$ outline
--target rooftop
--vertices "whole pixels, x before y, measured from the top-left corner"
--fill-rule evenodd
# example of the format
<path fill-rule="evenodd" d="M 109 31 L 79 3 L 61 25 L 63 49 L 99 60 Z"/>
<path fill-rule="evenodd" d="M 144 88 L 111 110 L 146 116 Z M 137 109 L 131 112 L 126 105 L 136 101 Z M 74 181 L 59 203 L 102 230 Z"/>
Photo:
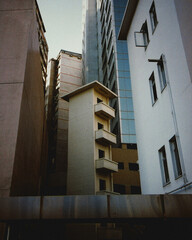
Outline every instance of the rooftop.
<path fill-rule="evenodd" d="M 70 98 L 89 89 L 93 88 L 98 92 L 112 99 L 112 98 L 116 98 L 117 96 L 117 95 L 102 84 L 97 81 L 93 81 L 93 82 L 87 84 L 63 96 L 62 99 L 65 99 L 63 100 L 69 101 Z"/>

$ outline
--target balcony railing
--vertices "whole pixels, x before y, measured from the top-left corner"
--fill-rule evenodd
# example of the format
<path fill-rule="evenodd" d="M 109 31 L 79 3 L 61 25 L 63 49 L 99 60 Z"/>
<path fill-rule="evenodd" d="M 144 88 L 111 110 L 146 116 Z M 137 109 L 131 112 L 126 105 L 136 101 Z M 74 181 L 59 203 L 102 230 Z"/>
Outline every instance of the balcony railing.
<path fill-rule="evenodd" d="M 99 190 L 101 191 L 97 191 L 96 194 L 97 195 L 119 195 L 121 194 L 116 192 L 105 190 Z"/>
<path fill-rule="evenodd" d="M 116 144 L 116 135 L 115 135 L 112 133 L 103 129 L 100 129 L 96 131 L 95 136 L 96 141 L 100 143 L 100 144 L 107 145 Z"/>
<path fill-rule="evenodd" d="M 104 158 L 99 158 L 101 159 L 97 159 L 96 162 L 96 169 L 99 171 L 108 171 L 117 172 L 118 170 L 118 163 L 114 161 Z"/>
<path fill-rule="evenodd" d="M 95 114 L 104 119 L 109 120 L 115 117 L 115 110 L 106 104 L 102 102 L 101 102 L 95 105 Z"/>

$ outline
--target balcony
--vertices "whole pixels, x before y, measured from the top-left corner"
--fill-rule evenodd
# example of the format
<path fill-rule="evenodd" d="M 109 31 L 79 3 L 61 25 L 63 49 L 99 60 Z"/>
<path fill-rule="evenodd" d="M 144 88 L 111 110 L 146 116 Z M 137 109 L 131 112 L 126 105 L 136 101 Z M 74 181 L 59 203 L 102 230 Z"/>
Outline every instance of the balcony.
<path fill-rule="evenodd" d="M 105 104 L 102 102 L 101 102 L 95 105 L 95 114 L 100 117 L 106 120 L 109 120 L 115 117 L 115 110 L 106 104 Z"/>
<path fill-rule="evenodd" d="M 100 129 L 96 131 L 95 136 L 95 140 L 99 143 L 103 145 L 107 145 L 116 144 L 116 135 L 115 135 L 112 133 L 103 129 Z"/>
<path fill-rule="evenodd" d="M 118 163 L 114 161 L 104 158 L 99 158 L 101 159 L 97 159 L 96 162 L 96 169 L 99 171 L 108 171 L 117 172 L 118 170 Z"/>

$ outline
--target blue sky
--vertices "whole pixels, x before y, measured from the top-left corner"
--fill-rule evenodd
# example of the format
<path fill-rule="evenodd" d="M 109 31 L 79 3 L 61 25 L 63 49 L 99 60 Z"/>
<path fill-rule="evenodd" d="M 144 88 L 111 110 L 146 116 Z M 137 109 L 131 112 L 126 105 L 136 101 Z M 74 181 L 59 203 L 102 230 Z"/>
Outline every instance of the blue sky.
<path fill-rule="evenodd" d="M 37 0 L 43 20 L 46 29 L 46 33 L 45 35 L 48 43 L 49 49 L 49 58 L 56 58 L 60 50 L 62 49 L 79 53 L 81 53 L 82 49 L 82 0 Z"/>

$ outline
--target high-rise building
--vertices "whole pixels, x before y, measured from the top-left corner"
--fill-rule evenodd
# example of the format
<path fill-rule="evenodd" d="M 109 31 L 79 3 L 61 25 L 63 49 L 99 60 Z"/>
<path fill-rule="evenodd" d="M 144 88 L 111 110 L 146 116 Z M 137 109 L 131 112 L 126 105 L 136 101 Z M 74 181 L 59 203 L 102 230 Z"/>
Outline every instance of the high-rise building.
<path fill-rule="evenodd" d="M 92 0 L 90 1 L 84 0 L 84 12 L 83 17 L 84 21 L 83 26 L 84 31 L 83 34 L 83 52 L 82 56 L 83 60 L 83 82 L 86 83 L 96 80 L 101 82 L 111 90 L 118 95 L 118 99 L 114 99 L 109 103 L 116 111 L 116 116 L 111 123 L 111 131 L 117 135 L 117 144 L 123 143 L 136 145 L 136 139 L 133 107 L 130 74 L 127 45 L 125 41 L 121 41 L 117 39 L 120 26 L 127 0 Z"/>
<path fill-rule="evenodd" d="M 68 153 L 67 189 L 67 195 L 83 195 L 113 193 L 113 178 L 111 173 L 118 171 L 118 166 L 116 162 L 112 161 L 112 152 L 111 145 L 116 143 L 116 136 L 110 132 L 110 119 L 115 118 L 115 111 L 109 105 L 109 99 L 115 98 L 116 95 L 97 81 L 87 84 L 64 96 L 63 99 L 69 101 L 69 106 Z"/>
<path fill-rule="evenodd" d="M 46 112 L 48 128 L 49 138 L 49 152 L 48 167 L 47 184 L 45 190 L 47 194 L 61 195 L 66 193 L 66 178 L 68 150 L 68 117 L 69 109 L 68 102 L 61 99 L 61 95 L 62 96 L 82 86 L 81 58 L 81 54 L 76 53 L 64 50 L 62 49 L 58 55 L 57 59 L 51 59 L 49 66 L 50 70 L 46 86 Z"/>
<path fill-rule="evenodd" d="M 138 147 L 140 169 L 142 193 L 146 194 L 169 193 L 192 193 L 191 180 L 192 182 L 191 162 L 192 150 L 191 146 L 192 138 L 192 58 L 191 46 L 192 36 L 191 14 L 192 2 L 186 0 L 182 1 L 174 0 L 168 1 L 154 0 L 138 1 L 130 0 L 127 6 L 122 24 L 119 39 L 127 39 L 129 51 L 131 75 L 135 113 Z"/>
<path fill-rule="evenodd" d="M 40 194 L 41 179 L 41 171 L 46 158 L 46 149 L 45 145 L 46 139 L 46 133 L 44 105 L 44 89 L 42 67 L 40 60 L 41 54 L 39 50 L 42 44 L 39 37 L 39 33 L 44 40 L 44 45 L 46 54 L 48 50 L 44 36 L 45 29 L 41 17 L 36 1 L 31 0 L 25 1 L 16 0 L 12 1 L 2 0 L 0 4 L 1 17 L 0 26 L 0 46 L 1 50 L 0 57 L 0 71 L 1 75 L 0 84 L 0 153 L 0 196 L 17 196 L 36 195 Z M 44 70 L 46 73 L 46 56 L 45 57 Z"/>

